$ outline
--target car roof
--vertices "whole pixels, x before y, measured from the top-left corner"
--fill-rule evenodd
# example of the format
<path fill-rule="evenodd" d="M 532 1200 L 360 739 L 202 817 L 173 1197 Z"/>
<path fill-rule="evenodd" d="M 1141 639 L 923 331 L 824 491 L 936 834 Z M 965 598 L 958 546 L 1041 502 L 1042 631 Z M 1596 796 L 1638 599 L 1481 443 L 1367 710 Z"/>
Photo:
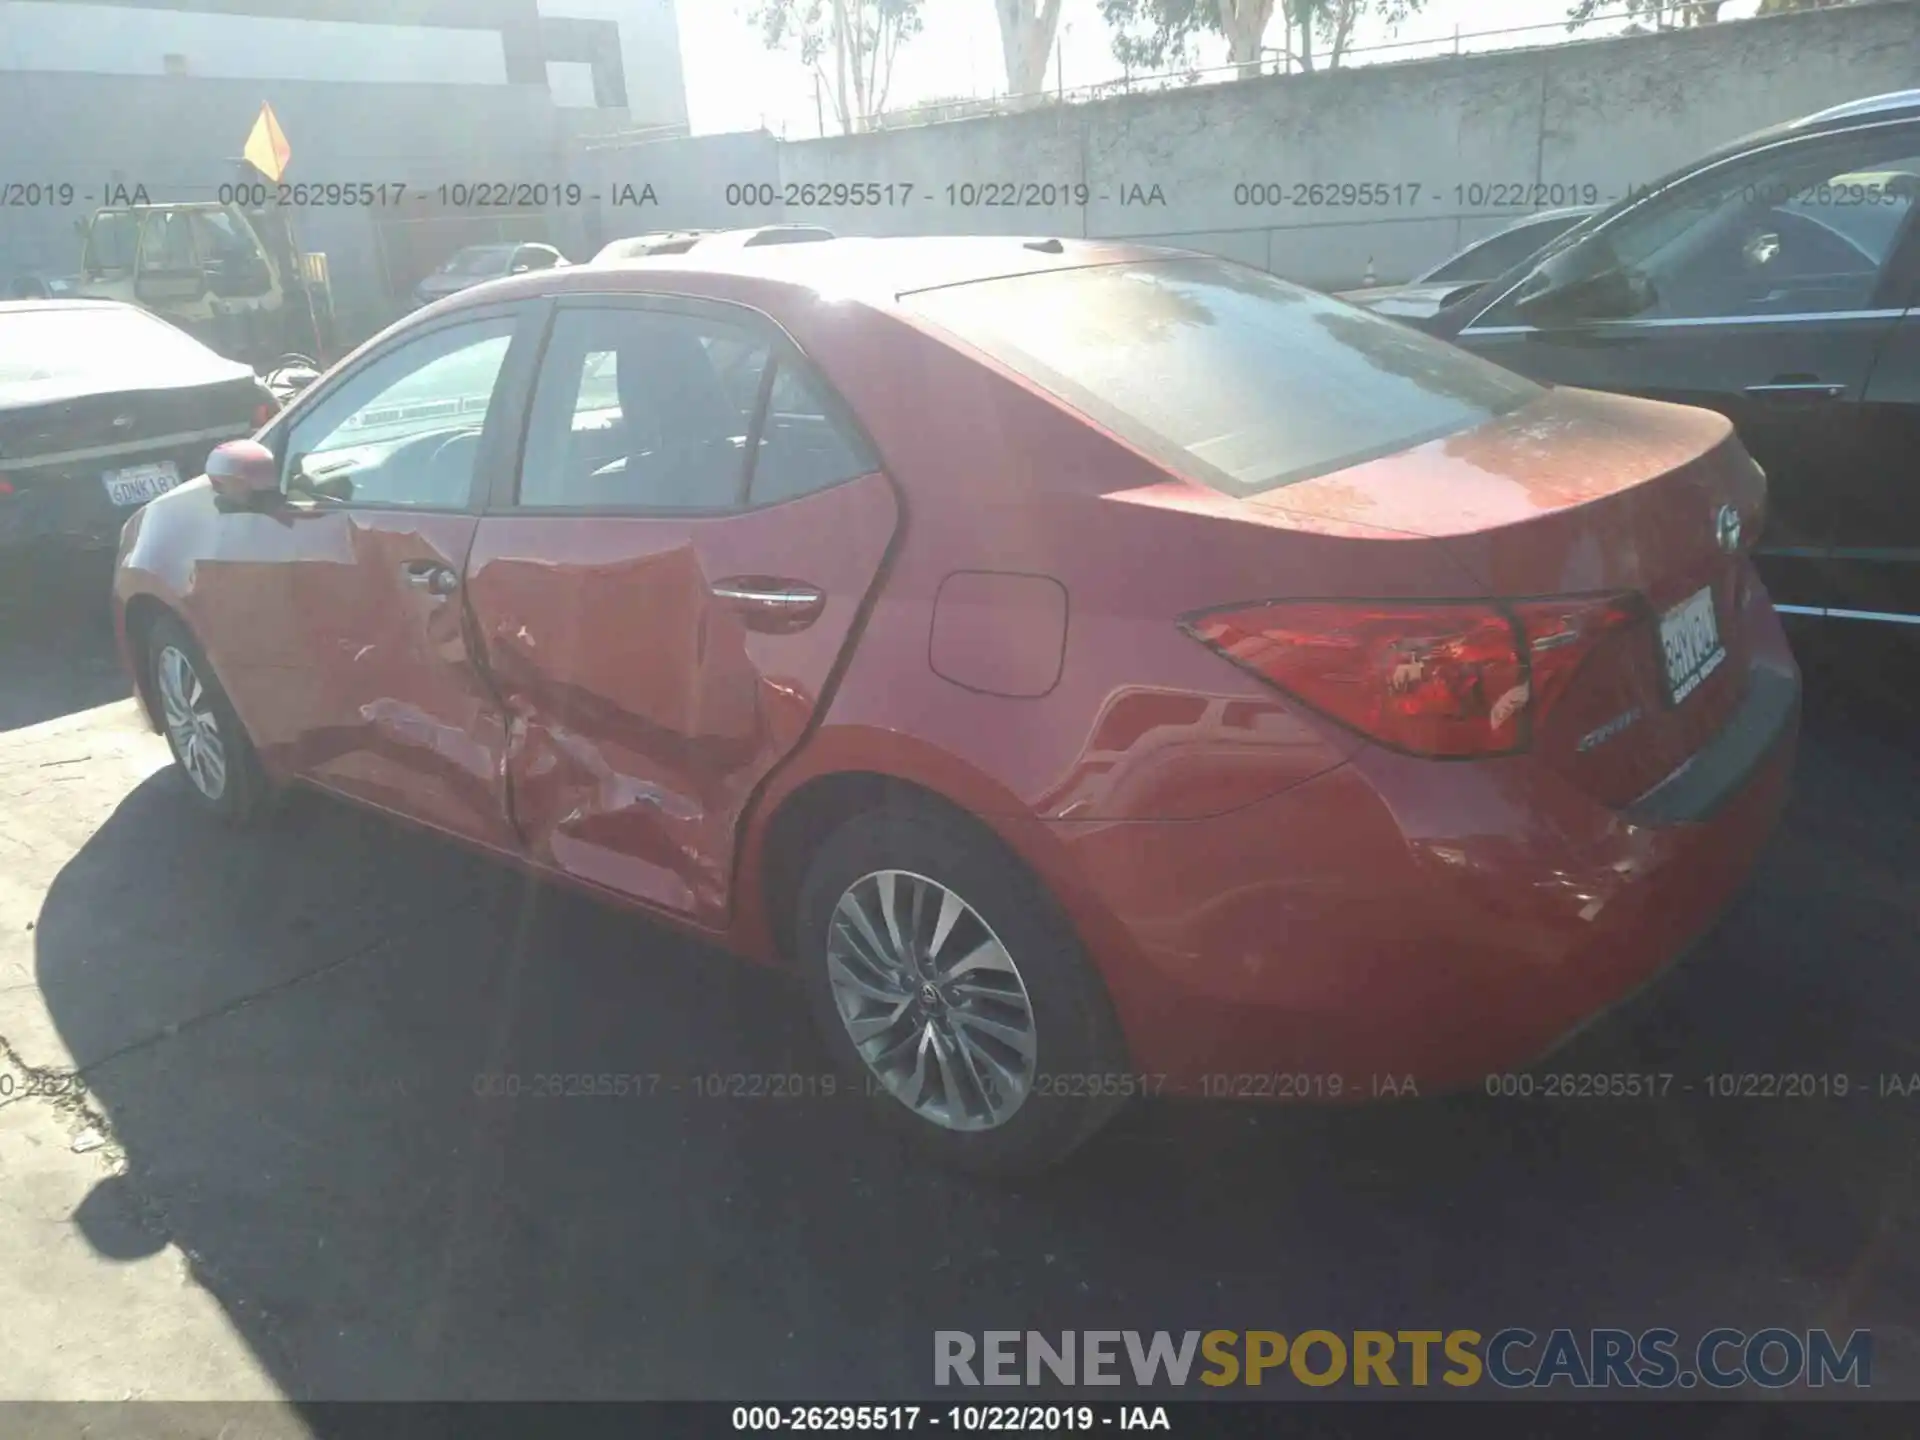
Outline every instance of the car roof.
<path fill-rule="evenodd" d="M 717 247 L 748 246 L 761 237 L 784 235 L 804 237 L 807 244 L 836 237 L 833 232 L 821 226 L 797 223 L 783 223 L 762 226 L 702 233 L 696 242 L 703 247 Z"/>
<path fill-rule="evenodd" d="M 138 306 L 124 302 L 100 299 L 63 297 L 0 301 L 0 315 L 30 311 L 63 310 L 95 310 L 132 311 L 143 314 L 148 313 Z"/>
<path fill-rule="evenodd" d="M 609 242 L 598 251 L 594 258 L 603 262 L 640 258 L 644 258 L 649 247 L 677 245 L 703 249 L 724 249 L 754 246 L 755 241 L 767 236 L 790 236 L 789 243 L 811 243 L 836 238 L 833 232 L 823 227 L 799 223 L 782 223 L 762 226 L 731 229 L 689 229 L 654 232 L 619 238 Z"/>
<path fill-rule="evenodd" d="M 699 229 L 650 232 L 636 235 L 620 237 L 606 243 L 593 255 L 595 260 L 610 260 L 640 258 L 646 254 L 648 247 L 670 244 L 691 243 L 716 232 Z"/>
<path fill-rule="evenodd" d="M 806 243 L 752 247 L 697 247 L 682 254 L 648 256 L 512 279 L 461 293 L 468 305 L 563 289 L 671 290 L 681 283 L 723 279 L 764 283 L 770 291 L 792 288 L 884 306 L 911 292 L 1016 275 L 1142 260 L 1184 257 L 1194 253 L 1121 241 L 1068 240 L 1039 236 L 920 236 L 875 238 L 843 237 Z"/>
<path fill-rule="evenodd" d="M 1804 135 L 1842 132 L 1860 125 L 1920 117 L 1920 89 L 1879 94 L 1836 105 L 1814 113 L 1754 131 L 1702 155 L 1685 167 L 1687 171 L 1733 156 L 1760 144 Z"/>
<path fill-rule="evenodd" d="M 1583 205 L 1536 210 L 1515 218 L 1500 231 L 1492 232 L 1496 235 L 1527 226 L 1551 220 L 1582 218 L 1597 213 L 1604 207 L 1597 205 Z"/>
<path fill-rule="evenodd" d="M 1864 98 L 1839 104 L 1790 123 L 1796 128 L 1864 117 L 1884 118 L 1890 115 L 1908 111 L 1920 112 L 1920 89 L 1908 89 Z"/>

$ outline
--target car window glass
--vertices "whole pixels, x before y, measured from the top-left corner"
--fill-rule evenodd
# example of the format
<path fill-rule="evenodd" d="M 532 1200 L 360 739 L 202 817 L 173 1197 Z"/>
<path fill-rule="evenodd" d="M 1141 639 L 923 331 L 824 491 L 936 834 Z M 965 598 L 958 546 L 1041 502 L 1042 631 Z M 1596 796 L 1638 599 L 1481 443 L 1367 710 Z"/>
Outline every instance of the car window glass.
<path fill-rule="evenodd" d="M 90 227 L 83 257 L 83 269 L 92 272 L 124 270 L 132 267 L 138 232 L 136 217 L 132 212 L 101 212 Z"/>
<path fill-rule="evenodd" d="M 179 212 L 163 212 L 148 215 L 142 228 L 140 242 L 140 269 L 156 271 L 191 271 L 196 268 L 194 248 L 187 215 Z"/>
<path fill-rule="evenodd" d="M 1542 392 L 1533 382 L 1411 328 L 1223 259 L 1182 258 L 1097 265 L 953 285 L 901 297 L 906 306 L 1013 369 L 1169 467 L 1232 495 L 1259 493 L 1468 430 L 1520 407 Z"/>
<path fill-rule="evenodd" d="M 864 441 L 837 418 L 827 398 L 823 382 L 790 359 L 779 363 L 769 395 L 768 413 L 760 435 L 750 492 L 753 505 L 769 504 L 818 490 L 879 469 L 878 463 Z"/>
<path fill-rule="evenodd" d="M 1920 144 L 1910 134 L 1848 137 L 1843 142 L 1786 147 L 1713 172 L 1662 195 L 1597 234 L 1623 273 L 1648 283 L 1636 319 L 1694 319 L 1828 313 L 1868 308 L 1911 211 L 1920 176 Z M 1508 300 L 1487 314 L 1480 324 L 1524 323 Z"/>
<path fill-rule="evenodd" d="M 382 356 L 343 383 L 294 424 L 287 440 L 287 490 L 294 495 L 309 493 L 334 501 L 433 508 L 462 508 L 468 503 L 484 424 L 511 339 L 512 318 L 498 317 L 441 329 Z"/>
<path fill-rule="evenodd" d="M 266 293 L 271 287 L 271 278 L 250 234 L 244 233 L 231 216 L 222 211 L 195 212 L 191 219 L 202 262 L 220 283 L 220 293 L 249 295 Z"/>
<path fill-rule="evenodd" d="M 1471 247 L 1423 276 L 1423 283 L 1483 281 L 1498 276 L 1527 258 L 1582 217 L 1573 216 L 1533 222 L 1493 236 Z"/>
<path fill-rule="evenodd" d="M 664 311 L 568 309 L 555 322 L 535 394 L 517 501 L 523 508 L 591 508 L 713 511 L 738 507 L 746 471 L 747 441 L 769 352 L 768 340 L 727 320 Z"/>

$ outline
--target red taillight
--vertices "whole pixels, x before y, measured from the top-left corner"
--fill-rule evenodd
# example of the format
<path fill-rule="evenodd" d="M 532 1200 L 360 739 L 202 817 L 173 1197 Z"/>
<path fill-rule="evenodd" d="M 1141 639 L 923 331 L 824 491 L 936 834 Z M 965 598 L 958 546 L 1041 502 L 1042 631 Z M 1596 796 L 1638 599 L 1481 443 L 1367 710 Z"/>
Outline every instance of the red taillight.
<path fill-rule="evenodd" d="M 13 494 L 15 488 L 11 482 L 4 476 L 0 476 L 0 496 L 4 496 Z"/>
<path fill-rule="evenodd" d="M 1600 639 L 1637 615 L 1631 596 L 1607 596 L 1497 604 L 1485 602 L 1279 602 L 1206 614 L 1186 622 L 1189 632 L 1219 653 L 1308 705 L 1394 749 L 1435 758 L 1484 757 L 1518 752 Z"/>

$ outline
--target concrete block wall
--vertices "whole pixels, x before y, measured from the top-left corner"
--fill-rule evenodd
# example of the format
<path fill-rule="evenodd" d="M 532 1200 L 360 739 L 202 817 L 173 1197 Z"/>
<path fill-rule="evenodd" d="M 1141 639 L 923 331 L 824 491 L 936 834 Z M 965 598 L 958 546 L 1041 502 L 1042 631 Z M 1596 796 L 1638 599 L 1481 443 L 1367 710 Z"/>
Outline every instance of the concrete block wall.
<path fill-rule="evenodd" d="M 1865 95 L 1920 86 L 1920 2 L 1884 1 L 1675 32 L 1239 82 L 839 138 L 785 143 L 760 135 L 639 146 L 623 160 L 595 154 L 595 170 L 657 175 L 672 185 L 671 224 L 717 226 L 793 221 L 823 224 L 843 234 L 1000 233 L 1133 238 L 1222 253 L 1328 289 L 1360 282 L 1370 261 L 1380 281 L 1404 279 L 1529 209 L 1612 198 L 1746 132 Z M 1296 185 L 1367 186 L 1372 203 L 1354 203 L 1244 204 L 1236 186 L 1273 185 L 1291 203 Z M 1053 204 L 994 206 L 949 203 L 947 186 L 1011 185 Z M 905 205 L 835 205 L 830 187 L 854 182 L 915 188 Z M 728 185 L 771 184 L 775 205 L 728 206 Z"/>

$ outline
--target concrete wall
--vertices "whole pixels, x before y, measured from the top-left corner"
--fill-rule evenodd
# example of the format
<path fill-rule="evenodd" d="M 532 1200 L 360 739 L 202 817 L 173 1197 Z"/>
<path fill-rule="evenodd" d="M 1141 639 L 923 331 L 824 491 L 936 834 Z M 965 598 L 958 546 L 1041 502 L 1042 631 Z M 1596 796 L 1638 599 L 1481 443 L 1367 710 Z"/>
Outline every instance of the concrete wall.
<path fill-rule="evenodd" d="M 763 132 L 625 143 L 603 139 L 588 142 L 576 152 L 572 170 L 585 189 L 601 196 L 600 204 L 587 206 L 591 248 L 616 238 L 675 228 L 743 226 L 774 222 L 781 218 L 781 206 L 731 206 L 726 203 L 728 187 L 779 186 L 784 151 L 793 149 Z M 627 193 L 639 198 L 650 185 L 658 204 L 614 205 L 614 197 Z"/>
<path fill-rule="evenodd" d="M 1140 238 L 1225 254 L 1328 288 L 1360 281 L 1370 259 L 1381 281 L 1406 278 L 1533 205 L 1500 206 L 1457 185 L 1560 186 L 1543 197 L 1548 204 L 1611 199 L 1732 138 L 1842 101 L 1920 85 L 1920 2 L 1889 1 L 1662 34 L 1250 81 L 854 137 L 789 143 L 760 137 L 734 151 L 703 140 L 636 147 L 622 163 L 596 154 L 593 169 L 661 177 L 663 208 L 621 234 L 671 226 L 810 221 L 846 234 L 991 232 Z M 770 165 L 779 185 L 865 181 L 916 187 L 911 204 L 878 210 L 797 205 L 738 209 L 726 204 L 727 186 L 767 178 Z M 1235 185 L 1255 182 L 1308 183 L 1400 186 L 1399 203 L 1262 207 L 1235 204 Z M 1086 184 L 1088 204 L 972 209 L 948 203 L 947 186 L 983 182 Z"/>

